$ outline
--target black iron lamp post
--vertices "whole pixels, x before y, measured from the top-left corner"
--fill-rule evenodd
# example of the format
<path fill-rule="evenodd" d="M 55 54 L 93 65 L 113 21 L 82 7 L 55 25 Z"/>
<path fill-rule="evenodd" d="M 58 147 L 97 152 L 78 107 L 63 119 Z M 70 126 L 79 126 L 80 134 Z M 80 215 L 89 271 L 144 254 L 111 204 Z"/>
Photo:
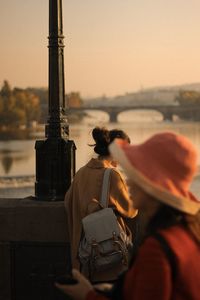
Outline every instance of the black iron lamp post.
<path fill-rule="evenodd" d="M 36 199 L 40 200 L 55 201 L 64 199 L 64 195 L 70 184 L 75 172 L 75 145 L 73 141 L 68 139 L 69 137 L 69 127 L 66 116 L 65 94 L 64 81 L 64 52 L 62 14 L 62 0 L 49 0 L 49 114 L 48 121 L 45 128 L 45 132 L 46 140 L 37 140 L 35 145 L 36 153 L 36 174 L 35 193 Z"/>

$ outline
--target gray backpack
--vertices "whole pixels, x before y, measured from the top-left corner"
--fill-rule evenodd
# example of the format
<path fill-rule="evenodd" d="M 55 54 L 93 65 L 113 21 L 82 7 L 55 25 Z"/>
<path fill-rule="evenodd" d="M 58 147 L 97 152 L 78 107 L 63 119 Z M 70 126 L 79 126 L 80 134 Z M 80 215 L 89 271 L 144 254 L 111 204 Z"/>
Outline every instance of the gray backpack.
<path fill-rule="evenodd" d="M 81 271 L 91 277 L 99 272 L 108 271 L 116 267 L 122 267 L 117 269 L 122 271 L 126 270 L 128 266 L 129 254 L 132 244 L 131 237 L 127 235 L 120 225 L 114 212 L 112 208 L 108 208 L 109 191 L 110 179 L 110 174 L 112 169 L 107 168 L 104 173 L 101 198 L 100 201 L 100 206 L 103 208 L 98 211 L 90 214 L 82 219 L 83 232 L 79 247 L 79 258 L 81 265 Z"/>

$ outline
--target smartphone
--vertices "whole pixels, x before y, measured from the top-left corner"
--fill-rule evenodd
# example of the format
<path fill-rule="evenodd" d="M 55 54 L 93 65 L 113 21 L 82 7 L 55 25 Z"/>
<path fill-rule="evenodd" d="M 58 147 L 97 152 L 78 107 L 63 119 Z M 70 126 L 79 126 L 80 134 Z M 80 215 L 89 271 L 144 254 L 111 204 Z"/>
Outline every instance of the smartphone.
<path fill-rule="evenodd" d="M 69 275 L 65 275 L 57 277 L 56 276 L 55 282 L 60 284 L 65 285 L 65 284 L 68 285 L 73 285 L 78 283 L 78 281 L 71 276 Z"/>

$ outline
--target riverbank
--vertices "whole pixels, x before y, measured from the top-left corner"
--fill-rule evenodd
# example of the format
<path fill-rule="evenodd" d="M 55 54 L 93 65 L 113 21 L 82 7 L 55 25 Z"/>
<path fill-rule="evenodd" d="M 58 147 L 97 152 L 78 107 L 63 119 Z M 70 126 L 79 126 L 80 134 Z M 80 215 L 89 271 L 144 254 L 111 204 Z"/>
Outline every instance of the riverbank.
<path fill-rule="evenodd" d="M 29 140 L 39 138 L 44 138 L 45 136 L 45 124 L 38 124 L 33 127 L 29 128 L 6 128 L 0 129 L 0 141 L 15 140 Z M 68 116 L 67 117 L 67 121 L 71 124 L 78 124 L 82 121 L 85 116 L 88 116 L 88 114 L 84 112 L 77 112 L 76 114 L 72 114 Z"/>
<path fill-rule="evenodd" d="M 22 140 L 31 139 L 31 134 L 32 130 L 28 129 L 21 129 L 11 128 L 13 129 L 0 130 L 0 141 L 15 140 Z"/>
<path fill-rule="evenodd" d="M 0 177 L 0 198 L 24 198 L 30 196 L 34 196 L 35 194 L 34 186 L 35 180 L 35 176 L 20 176 L 16 177 Z M 194 180 L 191 187 L 191 191 L 200 199 L 200 174 L 198 174 L 194 179 Z"/>

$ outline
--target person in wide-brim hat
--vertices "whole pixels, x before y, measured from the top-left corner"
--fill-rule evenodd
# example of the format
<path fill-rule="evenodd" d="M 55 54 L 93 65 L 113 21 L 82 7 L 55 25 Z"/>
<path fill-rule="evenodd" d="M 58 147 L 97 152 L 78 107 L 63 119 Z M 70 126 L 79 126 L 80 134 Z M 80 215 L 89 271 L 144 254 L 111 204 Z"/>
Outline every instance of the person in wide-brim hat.
<path fill-rule="evenodd" d="M 154 197 L 158 200 L 183 212 L 193 215 L 197 213 L 200 208 L 200 203 L 198 200 L 189 190 L 193 178 L 197 171 L 197 151 L 191 142 L 186 137 L 169 132 L 156 134 L 145 142 L 139 145 L 129 145 L 117 139 L 110 147 L 110 150 L 112 154 L 118 161 L 131 181 L 135 183 L 148 194 Z"/>
<path fill-rule="evenodd" d="M 112 157 L 118 161 L 126 173 L 134 207 L 139 209 L 139 215 L 145 220 L 139 247 L 133 254 L 133 259 L 128 271 L 116 284 L 109 297 L 99 294 L 85 278 L 78 271 L 73 271 L 73 275 L 79 282 L 74 286 L 57 286 L 76 300 L 95 300 L 118 299 L 133 300 L 137 299 L 148 300 L 167 300 L 171 299 L 178 300 L 199 300 L 200 268 L 200 202 L 190 191 L 190 186 L 197 171 L 197 152 L 194 146 L 186 137 L 169 132 L 156 134 L 140 145 L 132 145 L 116 140 L 109 147 Z"/>

